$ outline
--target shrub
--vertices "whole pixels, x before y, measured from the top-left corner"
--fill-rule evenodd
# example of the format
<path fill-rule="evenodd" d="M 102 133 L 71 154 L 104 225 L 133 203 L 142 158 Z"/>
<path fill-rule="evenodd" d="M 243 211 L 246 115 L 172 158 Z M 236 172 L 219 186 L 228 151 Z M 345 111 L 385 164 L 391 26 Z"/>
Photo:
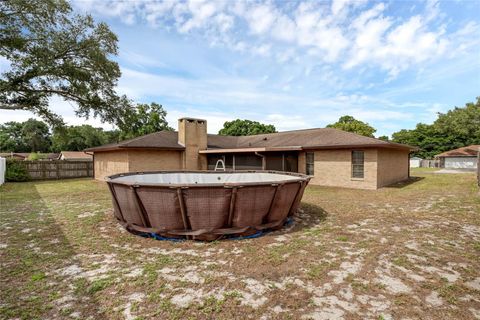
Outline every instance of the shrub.
<path fill-rule="evenodd" d="M 29 174 L 25 165 L 20 162 L 22 161 L 12 160 L 8 159 L 10 160 L 7 160 L 6 165 L 5 180 L 9 182 L 18 182 L 31 180 Z"/>
<path fill-rule="evenodd" d="M 40 159 L 41 157 L 39 153 L 37 153 L 33 152 L 29 154 L 28 159 L 28 160 L 35 161 Z"/>

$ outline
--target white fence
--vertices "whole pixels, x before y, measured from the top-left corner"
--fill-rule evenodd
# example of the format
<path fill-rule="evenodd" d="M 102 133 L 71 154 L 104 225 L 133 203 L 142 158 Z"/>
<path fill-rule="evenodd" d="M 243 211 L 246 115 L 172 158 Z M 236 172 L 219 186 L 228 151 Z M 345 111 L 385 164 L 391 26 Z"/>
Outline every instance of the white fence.
<path fill-rule="evenodd" d="M 6 164 L 6 159 L 0 157 L 0 185 L 4 184 L 5 180 Z"/>
<path fill-rule="evenodd" d="M 437 168 L 441 167 L 441 165 L 440 160 L 436 160 L 438 159 L 434 160 L 421 160 L 420 163 L 420 167 L 427 168 Z"/>

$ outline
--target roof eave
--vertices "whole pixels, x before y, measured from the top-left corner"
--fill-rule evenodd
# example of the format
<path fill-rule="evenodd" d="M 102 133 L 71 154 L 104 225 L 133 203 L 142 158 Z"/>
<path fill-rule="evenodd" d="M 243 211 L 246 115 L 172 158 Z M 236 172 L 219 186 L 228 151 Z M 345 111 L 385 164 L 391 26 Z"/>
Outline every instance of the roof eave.
<path fill-rule="evenodd" d="M 107 147 L 103 148 L 101 147 L 97 147 L 85 149 L 82 151 L 87 152 L 101 152 L 130 150 L 149 150 L 168 151 L 182 151 L 186 148 L 181 146 L 177 147 L 145 147 L 137 146 L 133 147 L 127 146 L 113 146 L 111 147 Z"/>
<path fill-rule="evenodd" d="M 230 153 L 243 153 L 260 152 L 264 152 L 287 151 L 298 151 L 302 150 L 302 146 L 287 146 L 283 147 L 260 147 L 238 148 L 224 148 L 212 149 L 200 150 L 199 153 L 204 154 Z"/>

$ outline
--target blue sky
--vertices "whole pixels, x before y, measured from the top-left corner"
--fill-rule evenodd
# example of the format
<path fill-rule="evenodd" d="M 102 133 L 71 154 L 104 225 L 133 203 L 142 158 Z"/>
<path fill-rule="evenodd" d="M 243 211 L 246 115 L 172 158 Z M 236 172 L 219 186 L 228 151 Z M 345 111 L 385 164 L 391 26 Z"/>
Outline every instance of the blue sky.
<path fill-rule="evenodd" d="M 413 128 L 417 122 L 431 123 L 436 117 L 436 113 L 460 106 L 480 95 L 480 1 L 390 1 L 386 2 L 350 1 L 196 1 L 184 2 L 166 1 L 73 1 L 73 7 L 79 12 L 89 12 L 99 21 L 106 21 L 118 36 L 120 53 L 117 59 L 123 71 L 118 90 L 139 102 L 159 102 L 167 109 L 169 123 L 176 128 L 177 117 L 186 116 L 208 119 L 209 132 L 216 133 L 225 121 L 243 118 L 274 124 L 280 131 L 324 126 L 347 114 L 369 123 L 377 129 L 376 135 L 388 135 L 403 128 Z M 52 108 L 64 116 L 68 123 L 79 124 L 85 121 L 74 117 L 71 104 L 52 98 Z M 2 121 L 28 119 L 29 113 L 0 111 Z M 108 128 L 112 126 L 93 119 L 88 122 Z"/>

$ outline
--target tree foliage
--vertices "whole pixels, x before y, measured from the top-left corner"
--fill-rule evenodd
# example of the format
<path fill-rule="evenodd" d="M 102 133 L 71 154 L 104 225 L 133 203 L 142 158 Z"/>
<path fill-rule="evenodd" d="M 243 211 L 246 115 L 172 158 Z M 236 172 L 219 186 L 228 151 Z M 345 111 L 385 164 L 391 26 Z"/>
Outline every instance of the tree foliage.
<path fill-rule="evenodd" d="M 98 146 L 111 142 L 107 133 L 101 128 L 95 128 L 90 125 L 82 125 L 80 126 L 71 126 L 64 128 L 59 128 L 55 129 L 52 138 L 52 151 L 58 152 L 61 151 L 81 151 L 87 148 Z"/>
<path fill-rule="evenodd" d="M 61 119 L 51 111 L 48 105 L 50 97 L 59 96 L 76 104 L 76 114 L 81 117 L 98 116 L 104 121 L 116 123 L 123 112 L 131 104 L 125 96 L 120 96 L 114 91 L 120 74 L 119 64 L 109 58 L 117 54 L 117 38 L 104 23 L 95 23 L 91 16 L 74 14 L 68 2 L 64 0 L 6 0 L 0 2 L 0 55 L 10 63 L 10 67 L 0 75 L 0 109 L 15 110 L 28 110 L 41 117 L 50 124 L 61 124 Z"/>
<path fill-rule="evenodd" d="M 223 128 L 219 131 L 219 135 L 242 136 L 253 135 L 267 133 L 276 133 L 276 128 L 272 125 L 267 125 L 256 121 L 236 119 L 237 120 L 229 121 L 225 122 Z"/>
<path fill-rule="evenodd" d="M 19 152 L 44 152 L 49 151 L 51 143 L 50 139 L 49 128 L 44 122 L 34 119 L 30 119 L 22 123 L 16 122 L 8 122 L 0 126 L 0 151 Z"/>
<path fill-rule="evenodd" d="M 120 121 L 121 129 L 105 131 L 101 128 L 96 128 L 90 125 L 70 126 L 58 126 L 53 128 L 53 135 L 50 131 L 48 126 L 45 122 L 33 119 L 23 122 L 8 122 L 0 126 L 0 151 L 5 152 L 41 152 L 78 151 L 97 146 L 143 135 L 164 130 L 174 130 L 168 124 L 166 120 L 166 112 L 160 104 L 154 103 L 149 104 L 138 104 L 136 107 L 128 109 L 124 114 Z"/>
<path fill-rule="evenodd" d="M 376 130 L 367 123 L 360 121 L 349 115 L 346 115 L 339 118 L 339 120 L 335 123 L 327 125 L 328 128 L 334 128 L 349 132 L 355 133 L 361 135 L 369 137 L 373 137 Z"/>
<path fill-rule="evenodd" d="M 153 102 L 149 104 L 137 104 L 137 106 L 126 110 L 118 124 L 120 131 L 120 140 L 132 138 L 155 132 L 167 130 L 172 132 L 173 128 L 169 127 L 166 117 L 167 113 L 160 104 Z"/>
<path fill-rule="evenodd" d="M 409 144 L 421 148 L 415 155 L 424 158 L 432 158 L 437 154 L 453 149 L 474 144 L 480 144 L 480 96 L 475 103 L 468 103 L 462 108 L 456 107 L 446 113 L 439 113 L 437 119 L 430 125 L 421 123 L 417 124 L 415 129 L 411 130 L 404 129 L 393 134 L 392 138 L 394 142 Z"/>

